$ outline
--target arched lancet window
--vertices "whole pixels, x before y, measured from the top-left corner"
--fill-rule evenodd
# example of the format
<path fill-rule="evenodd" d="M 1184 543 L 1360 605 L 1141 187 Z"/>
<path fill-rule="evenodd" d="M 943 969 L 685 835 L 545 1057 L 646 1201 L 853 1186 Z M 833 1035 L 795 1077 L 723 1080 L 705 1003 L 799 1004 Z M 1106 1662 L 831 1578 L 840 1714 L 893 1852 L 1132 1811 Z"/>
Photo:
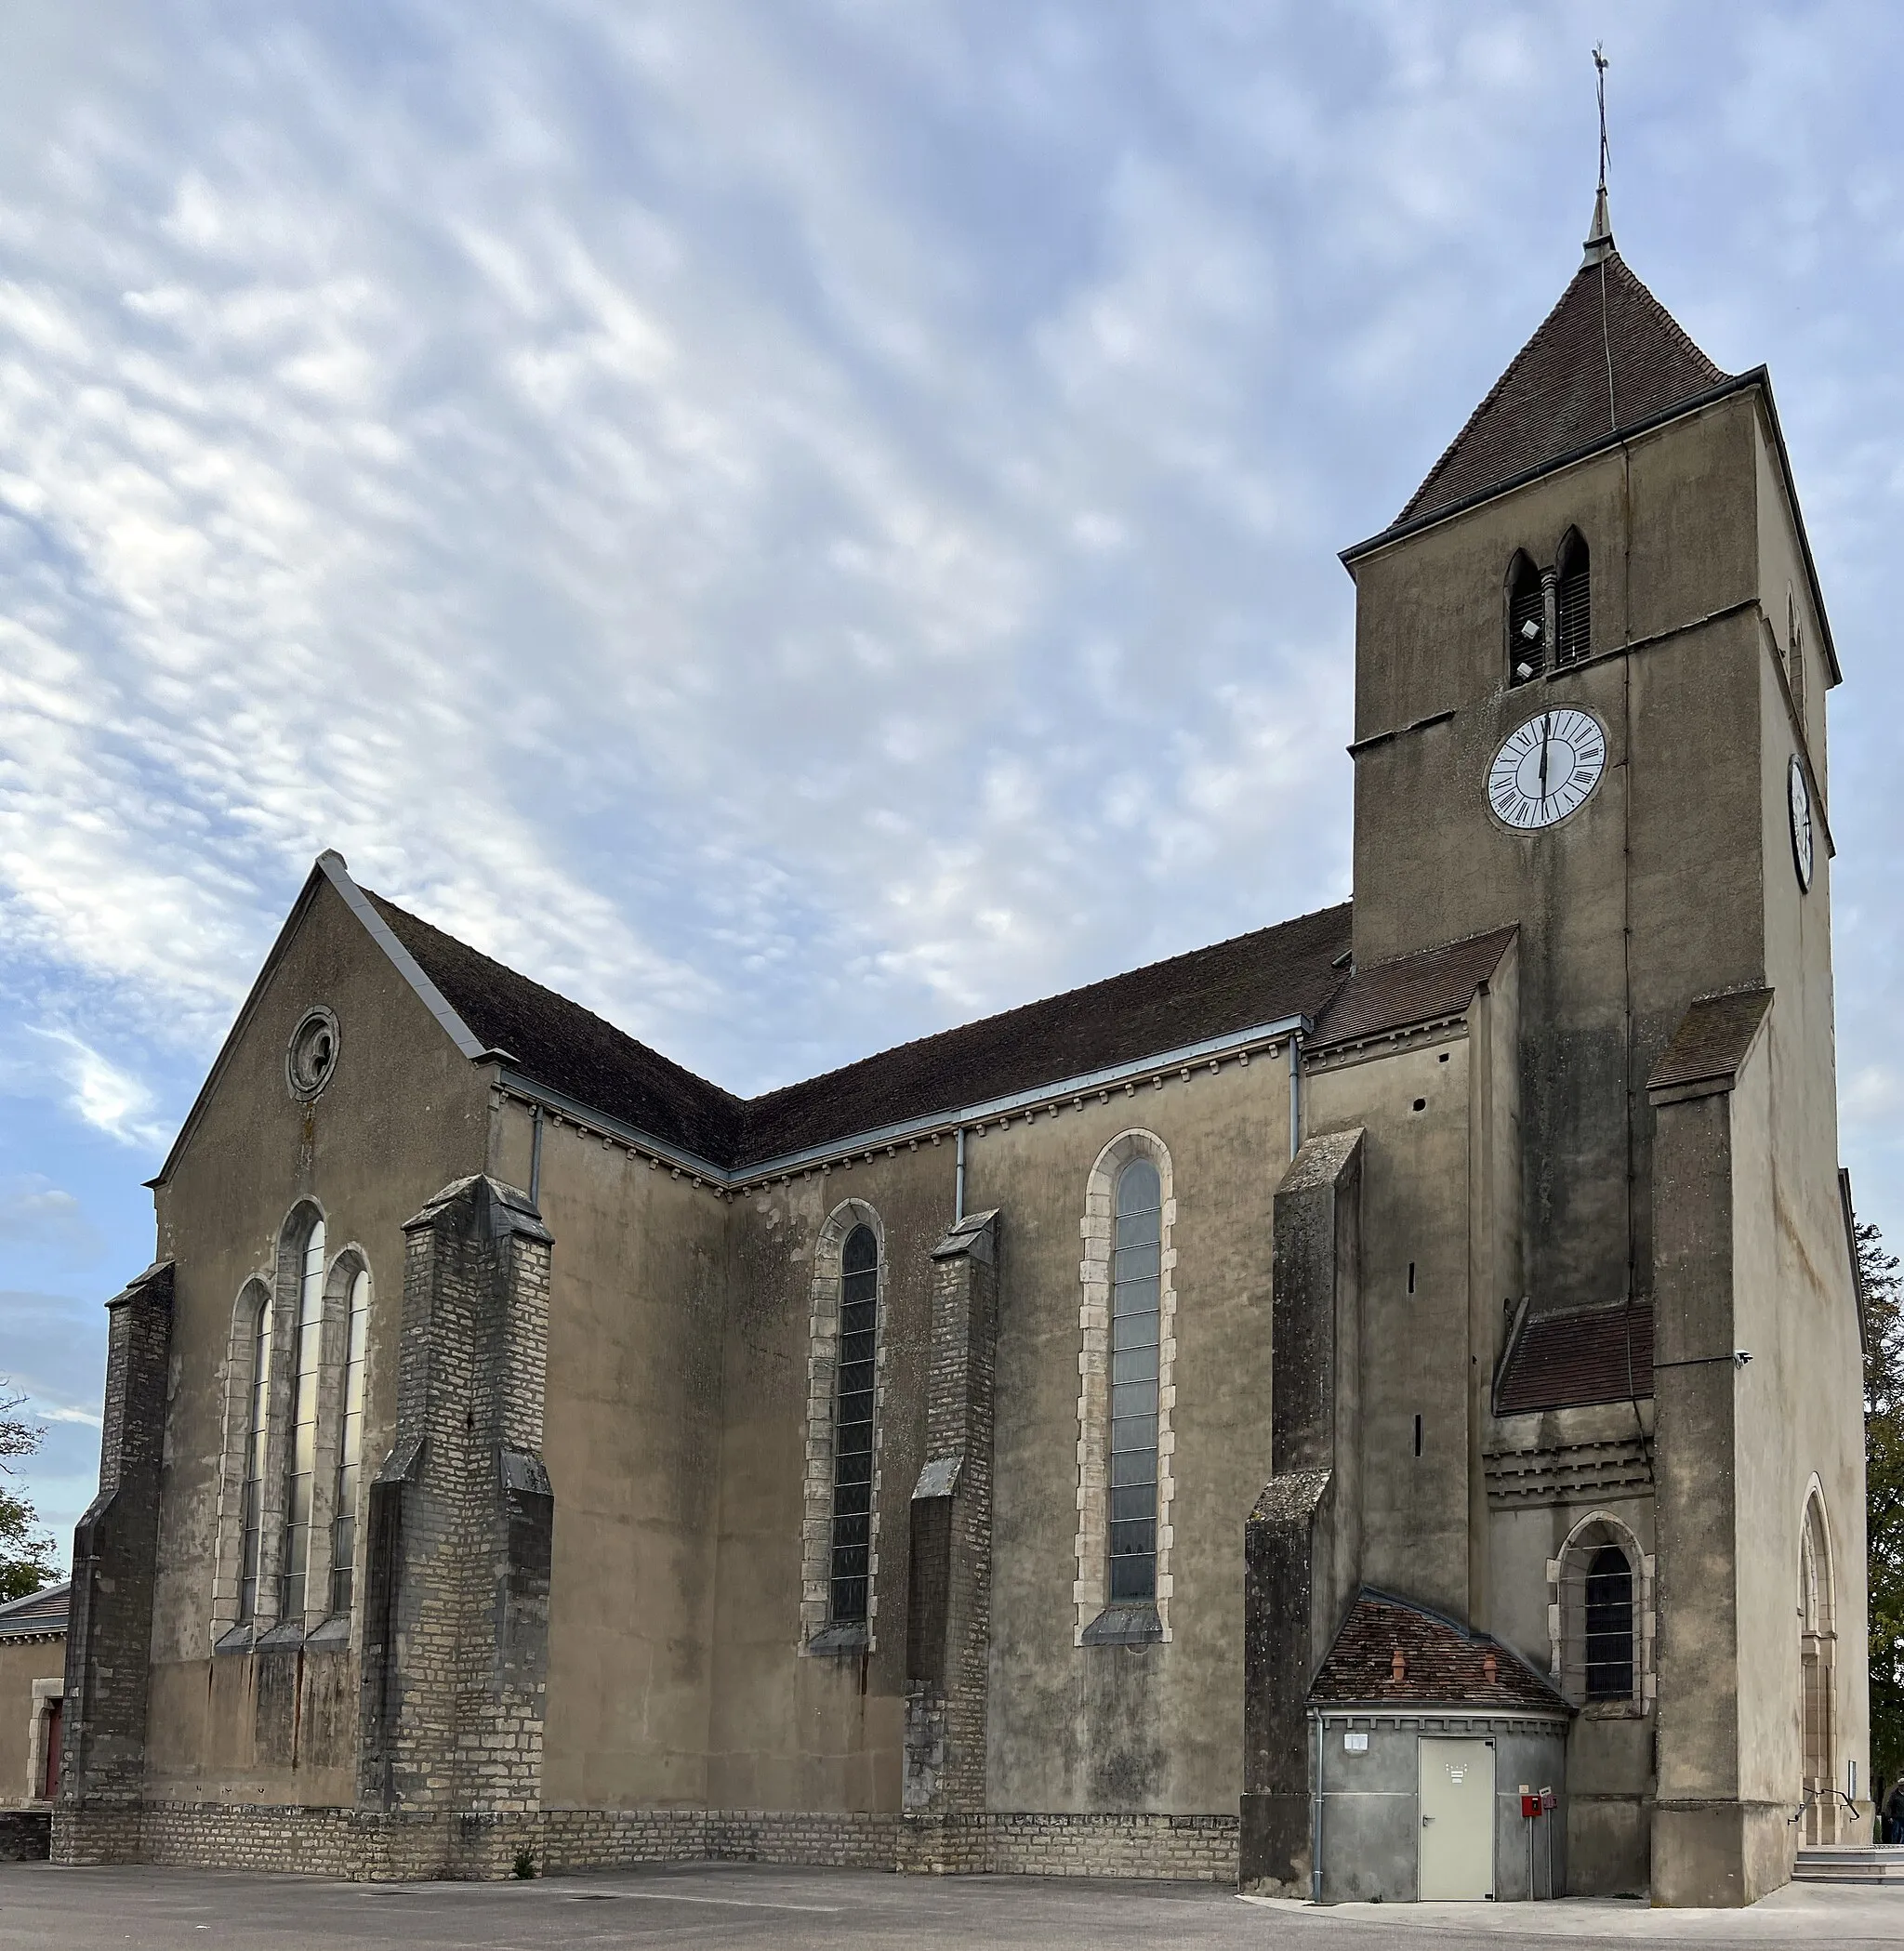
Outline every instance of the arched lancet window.
<path fill-rule="evenodd" d="M 293 1363 L 292 1413 L 286 1458 L 286 1493 L 279 1619 L 300 1624 L 306 1609 L 315 1481 L 320 1367 L 322 1355 L 325 1229 L 322 1218 L 316 1218 L 306 1234 L 299 1263 Z"/>
<path fill-rule="evenodd" d="M 1835 1752 L 1835 1638 L 1832 1575 L 1830 1540 L 1821 1499 L 1815 1486 L 1807 1500 L 1801 1540 L 1800 1591 L 1804 1840 L 1811 1844 L 1838 1841 L 1838 1811 L 1833 1791 L 1839 1787 Z"/>
<path fill-rule="evenodd" d="M 268 1441 L 272 1309 L 269 1294 L 259 1287 L 248 1320 L 248 1378 L 245 1390 L 240 1527 L 241 1538 L 237 1618 L 247 1623 L 256 1617 L 263 1533 L 263 1497 Z"/>
<path fill-rule="evenodd" d="M 1510 684 L 1526 683 L 1545 670 L 1547 660 L 1545 600 L 1540 575 L 1526 553 L 1517 551 L 1509 568 L 1507 586 L 1507 652 Z"/>
<path fill-rule="evenodd" d="M 1578 1523 L 1548 1571 L 1554 1681 L 1571 1702 L 1601 1712 L 1643 1715 L 1654 1695 L 1652 1604 L 1653 1562 L 1627 1524 L 1607 1512 L 1592 1512 Z"/>
<path fill-rule="evenodd" d="M 1115 1233 L 1111 1276 L 1108 1558 L 1108 1597 L 1111 1602 L 1154 1600 L 1157 1594 L 1158 1418 L 1161 1258 L 1161 1180 L 1155 1162 L 1141 1156 L 1125 1165 L 1117 1180 Z"/>
<path fill-rule="evenodd" d="M 840 1333 L 835 1404 L 828 1617 L 831 1624 L 863 1623 L 867 1619 L 870 1567 L 879 1247 L 872 1228 L 860 1223 L 848 1235 L 842 1246 Z"/>
<path fill-rule="evenodd" d="M 1594 1549 L 1586 1564 L 1584 1588 L 1584 1640 L 1585 1694 L 1589 1701 L 1631 1699 L 1634 1688 L 1634 1583 L 1632 1566 L 1620 1546 L 1606 1543 Z"/>
<path fill-rule="evenodd" d="M 336 1488 L 332 1531 L 330 1609 L 333 1615 L 349 1614 L 353 1602 L 353 1568 L 362 1457 L 364 1378 L 371 1284 L 368 1270 L 359 1266 L 351 1279 L 349 1295 Z"/>
<path fill-rule="evenodd" d="M 1577 530 L 1569 530 L 1563 539 L 1557 557 L 1557 629 L 1556 664 L 1564 666 L 1589 656 L 1592 648 L 1590 559 L 1587 544 Z"/>

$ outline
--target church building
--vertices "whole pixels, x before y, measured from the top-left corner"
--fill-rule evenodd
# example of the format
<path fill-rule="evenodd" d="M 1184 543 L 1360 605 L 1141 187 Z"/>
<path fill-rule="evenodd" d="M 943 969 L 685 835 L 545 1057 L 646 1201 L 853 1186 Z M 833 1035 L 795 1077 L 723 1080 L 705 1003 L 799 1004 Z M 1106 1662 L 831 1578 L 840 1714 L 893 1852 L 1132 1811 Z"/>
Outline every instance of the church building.
<path fill-rule="evenodd" d="M 101 1489 L 76 1535 L 52 1848 L 59 1860 L 267 1867 L 356 1878 L 493 1877 L 703 1857 L 970 1872 L 1203 1878 L 1329 1902 L 1645 1892 L 1659 1905 L 1746 1905 L 1789 1878 L 1800 1845 L 1869 1835 L 1860 1300 L 1835 1105 L 1826 695 L 1840 675 L 1765 370 L 1723 374 L 1615 251 L 1602 195 L 1583 264 L 1396 520 L 1342 557 L 1356 588 L 1353 901 L 945 1032 L 750 1100 L 735 1097 L 318 860 L 156 1180 L 156 1260 L 110 1307 Z"/>

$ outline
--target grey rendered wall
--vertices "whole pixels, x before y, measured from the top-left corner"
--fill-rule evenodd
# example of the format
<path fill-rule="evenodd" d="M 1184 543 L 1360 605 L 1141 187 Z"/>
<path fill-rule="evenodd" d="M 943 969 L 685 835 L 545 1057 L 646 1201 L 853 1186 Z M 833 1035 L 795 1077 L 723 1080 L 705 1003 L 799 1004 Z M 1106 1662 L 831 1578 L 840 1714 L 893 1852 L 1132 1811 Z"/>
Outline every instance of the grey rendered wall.
<path fill-rule="evenodd" d="M 1470 1493 L 1471 1415 L 1472 1209 L 1471 1089 L 1476 1061 L 1486 1061 L 1463 1025 L 1386 1053 L 1341 1060 L 1307 1078 L 1307 1122 L 1310 1132 L 1363 1128 L 1361 1471 L 1363 1575 L 1366 1581 L 1464 1618 L 1470 1616 L 1473 1537 Z M 1415 1454 L 1416 1417 L 1421 1417 L 1421 1450 Z"/>
<path fill-rule="evenodd" d="M 1241 1786 L 1242 1526 L 1272 1468 L 1268 1422 L 1273 1192 L 1289 1159 L 1285 1067 L 1261 1061 L 1153 1088 L 986 1136 L 971 1152 L 968 1206 L 1001 1207 L 989 1799 L 993 1810 L 1235 1813 Z M 1176 1368 L 1171 1642 L 1141 1648 L 1075 1645 L 1080 1225 L 1087 1178 L 1099 1153 L 1121 1132 L 1138 1126 L 1156 1133 L 1170 1150 L 1175 1196 Z"/>
<path fill-rule="evenodd" d="M 700 1806 L 705 1799 L 721 1428 L 721 1339 L 729 1275 L 728 1209 L 713 1193 L 566 1122 L 545 1121 L 537 1204 L 552 1238 L 544 1449 L 554 1501 L 542 1796 L 546 1807 Z M 504 1179 L 527 1186 L 533 1140 L 531 1114 L 514 1099 L 501 1110 L 494 1154 Z"/>
<path fill-rule="evenodd" d="M 1418 1721 L 1360 1715 L 1352 1723 L 1368 1736 L 1368 1751 L 1352 1754 L 1345 1749 L 1346 1722 L 1330 1719 L 1322 1728 L 1323 1902 L 1414 1902 L 1418 1896 L 1420 1832 L 1419 1744 L 1424 1733 L 1435 1737 L 1486 1738 L 1495 1749 L 1496 1816 L 1494 1871 L 1496 1901 L 1508 1902 L 1567 1892 L 1567 1862 L 1564 1826 L 1555 1815 L 1541 1816 L 1532 1825 L 1534 1848 L 1530 1883 L 1529 1823 L 1520 1813 L 1518 1786 L 1553 1787 L 1564 1810 L 1567 1786 L 1566 1742 L 1559 1728 L 1544 1724 L 1432 1719 Z"/>
<path fill-rule="evenodd" d="M 326 883 L 322 884 L 232 1049 L 222 1079 L 171 1179 L 156 1190 L 159 1251 L 177 1261 L 171 1400 L 167 1418 L 152 1637 L 147 1794 L 156 1799 L 346 1803 L 353 1801 L 357 1662 L 350 1650 L 275 1656 L 260 1687 L 261 1655 L 211 1655 L 209 1642 L 228 1342 L 235 1302 L 248 1276 L 271 1272 L 284 1219 L 299 1199 L 314 1199 L 325 1214 L 329 1254 L 359 1245 L 372 1271 L 374 1295 L 367 1371 L 364 1456 L 382 1457 L 394 1417 L 395 1345 L 405 1220 L 443 1184 L 483 1167 L 489 1111 L 484 1074 L 461 1056 Z M 286 1042 L 307 1008 L 320 1002 L 336 1010 L 341 1033 L 337 1070 L 322 1095 L 308 1106 L 292 1098 L 284 1074 Z"/>

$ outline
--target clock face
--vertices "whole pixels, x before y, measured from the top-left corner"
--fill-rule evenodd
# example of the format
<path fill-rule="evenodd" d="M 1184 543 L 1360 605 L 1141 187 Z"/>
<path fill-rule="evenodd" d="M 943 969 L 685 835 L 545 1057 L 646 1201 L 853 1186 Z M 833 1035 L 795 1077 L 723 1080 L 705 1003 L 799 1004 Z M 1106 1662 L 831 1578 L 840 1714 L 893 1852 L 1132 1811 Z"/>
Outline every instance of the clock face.
<path fill-rule="evenodd" d="M 1511 829 L 1529 831 L 1551 826 L 1574 813 L 1594 792 L 1606 767 L 1606 742 L 1604 728 L 1594 716 L 1575 706 L 1559 706 L 1531 718 L 1507 737 L 1491 761 L 1488 782 L 1488 796 L 1497 817 Z"/>
<path fill-rule="evenodd" d="M 1790 760 L 1788 780 L 1790 814 L 1795 868 L 1802 890 L 1808 890 L 1813 877 L 1815 859 L 1815 837 L 1808 787 L 1801 762 L 1795 755 Z"/>

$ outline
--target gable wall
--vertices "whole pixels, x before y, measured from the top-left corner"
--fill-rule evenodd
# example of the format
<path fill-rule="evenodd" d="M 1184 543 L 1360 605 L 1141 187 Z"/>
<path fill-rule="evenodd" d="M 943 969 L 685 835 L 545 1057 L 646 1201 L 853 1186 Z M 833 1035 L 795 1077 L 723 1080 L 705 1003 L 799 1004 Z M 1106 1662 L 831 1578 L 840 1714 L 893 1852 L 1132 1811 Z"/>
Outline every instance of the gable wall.
<path fill-rule="evenodd" d="M 444 1183 L 482 1168 L 489 1116 L 483 1075 L 458 1051 L 326 882 L 323 882 L 226 1056 L 224 1072 L 168 1182 L 157 1189 L 158 1255 L 177 1259 L 172 1368 L 154 1613 L 148 1762 L 151 1793 L 161 1798 L 337 1803 L 354 1799 L 355 1659 L 350 1652 L 277 1657 L 261 1678 L 258 1655 L 211 1654 L 212 1579 L 217 1558 L 228 1348 L 234 1304 L 250 1275 L 271 1278 L 284 1223 L 298 1199 L 314 1198 L 325 1212 L 328 1257 L 360 1245 L 374 1278 L 364 1452 L 372 1470 L 391 1441 L 404 1223 Z M 339 1055 L 331 1082 L 310 1105 L 293 1098 L 284 1074 L 287 1041 L 308 1007 L 327 1004 L 340 1021 Z"/>

